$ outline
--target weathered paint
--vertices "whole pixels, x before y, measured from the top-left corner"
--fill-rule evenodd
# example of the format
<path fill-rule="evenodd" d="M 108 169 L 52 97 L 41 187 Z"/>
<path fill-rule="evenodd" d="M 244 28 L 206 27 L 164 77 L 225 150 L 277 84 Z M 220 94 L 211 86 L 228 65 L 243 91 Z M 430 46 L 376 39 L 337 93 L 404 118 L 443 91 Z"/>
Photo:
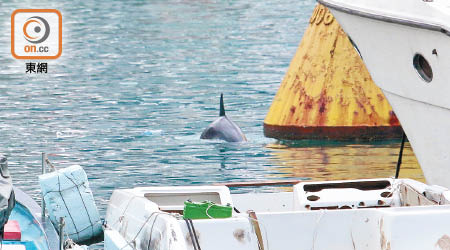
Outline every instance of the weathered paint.
<path fill-rule="evenodd" d="M 442 250 L 450 250 L 450 237 L 448 235 L 444 235 L 437 241 L 436 246 L 437 246 Z"/>
<path fill-rule="evenodd" d="M 309 26 L 305 32 L 302 40 L 269 110 L 264 122 L 264 131 L 266 136 L 281 139 L 359 139 L 366 140 L 402 137 L 400 124 L 380 89 L 373 82 L 363 62 L 347 36 L 327 8 L 321 5 L 317 5 L 311 17 Z"/>

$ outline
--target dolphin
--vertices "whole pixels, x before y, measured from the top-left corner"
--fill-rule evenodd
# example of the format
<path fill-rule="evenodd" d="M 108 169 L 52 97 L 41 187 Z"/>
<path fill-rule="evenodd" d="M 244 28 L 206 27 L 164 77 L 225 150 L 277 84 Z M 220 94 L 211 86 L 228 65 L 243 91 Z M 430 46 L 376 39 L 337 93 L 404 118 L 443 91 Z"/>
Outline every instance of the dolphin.
<path fill-rule="evenodd" d="M 223 100 L 223 94 L 221 94 L 220 99 L 220 110 L 219 117 L 206 128 L 201 134 L 200 139 L 217 139 L 224 140 L 228 142 L 238 142 L 247 141 L 246 137 L 238 126 L 225 115 L 225 112 Z"/>

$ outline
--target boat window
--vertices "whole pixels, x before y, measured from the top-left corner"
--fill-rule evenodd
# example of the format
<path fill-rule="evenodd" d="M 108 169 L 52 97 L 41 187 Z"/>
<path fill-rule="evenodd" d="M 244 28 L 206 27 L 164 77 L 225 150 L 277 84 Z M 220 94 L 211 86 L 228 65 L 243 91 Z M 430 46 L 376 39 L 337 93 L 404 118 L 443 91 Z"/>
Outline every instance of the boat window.
<path fill-rule="evenodd" d="M 420 54 L 415 54 L 415 55 L 413 59 L 413 65 L 416 70 L 421 78 L 425 81 L 427 82 L 431 82 L 433 78 L 433 74 L 432 69 L 430 65 L 426 59 Z"/>

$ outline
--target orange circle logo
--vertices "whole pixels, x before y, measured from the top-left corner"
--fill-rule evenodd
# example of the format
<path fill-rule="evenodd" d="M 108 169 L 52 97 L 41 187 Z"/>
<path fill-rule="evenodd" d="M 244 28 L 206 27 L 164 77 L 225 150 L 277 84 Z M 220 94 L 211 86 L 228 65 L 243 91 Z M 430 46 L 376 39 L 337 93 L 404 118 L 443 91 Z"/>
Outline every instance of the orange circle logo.
<path fill-rule="evenodd" d="M 24 25 L 23 26 L 23 31 L 24 37 L 28 42 L 36 44 L 44 42 L 48 37 L 50 33 L 50 27 L 48 23 L 44 18 L 38 16 L 34 16 L 29 18 L 28 18 Z"/>

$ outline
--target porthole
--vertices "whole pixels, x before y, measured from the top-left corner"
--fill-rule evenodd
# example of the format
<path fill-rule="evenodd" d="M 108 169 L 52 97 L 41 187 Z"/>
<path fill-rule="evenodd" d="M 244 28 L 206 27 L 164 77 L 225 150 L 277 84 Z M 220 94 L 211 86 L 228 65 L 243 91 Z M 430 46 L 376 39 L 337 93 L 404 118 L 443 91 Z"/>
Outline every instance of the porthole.
<path fill-rule="evenodd" d="M 316 201 L 320 199 L 320 197 L 315 195 L 310 195 L 306 198 L 310 201 Z"/>
<path fill-rule="evenodd" d="M 414 58 L 413 59 L 413 65 L 419 75 L 423 80 L 427 82 L 431 82 L 433 78 L 433 72 L 431 67 L 427 60 L 420 54 L 415 54 Z"/>

